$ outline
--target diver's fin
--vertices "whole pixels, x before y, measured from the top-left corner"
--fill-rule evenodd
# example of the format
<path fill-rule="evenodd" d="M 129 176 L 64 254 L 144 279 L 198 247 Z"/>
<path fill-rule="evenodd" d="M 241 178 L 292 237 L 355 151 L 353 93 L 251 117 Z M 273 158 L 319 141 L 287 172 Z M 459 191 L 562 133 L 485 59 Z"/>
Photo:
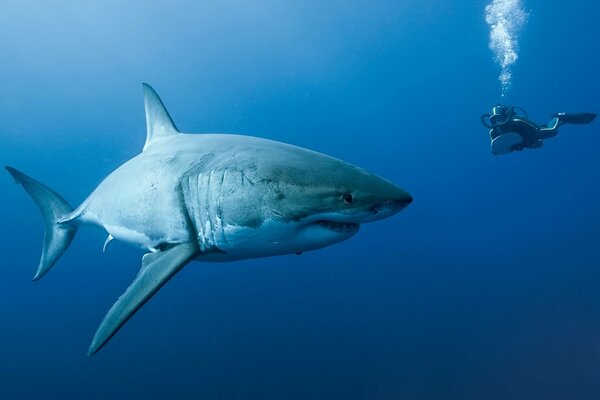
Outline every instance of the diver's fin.
<path fill-rule="evenodd" d="M 5 166 L 7 170 L 18 184 L 22 185 L 41 211 L 45 224 L 45 229 L 42 253 L 40 261 L 35 275 L 33 281 L 37 280 L 44 276 L 68 248 L 77 230 L 76 226 L 67 222 L 63 223 L 58 222 L 74 210 L 59 194 L 36 180 L 9 166 Z"/>
<path fill-rule="evenodd" d="M 150 85 L 143 83 L 144 100 L 147 131 L 147 135 L 145 144 L 142 150 L 145 150 L 156 141 L 162 138 L 178 134 L 179 132 L 168 112 L 157 93 Z"/>
<path fill-rule="evenodd" d="M 595 113 L 558 113 L 553 115 L 553 117 L 558 118 L 561 123 L 578 124 L 588 124 L 592 122 L 596 118 L 597 114 Z"/>
<path fill-rule="evenodd" d="M 199 253 L 198 247 L 195 242 L 178 244 L 164 252 L 159 252 L 144 256 L 143 265 L 135 279 L 125 292 L 113 305 L 104 318 L 96 332 L 88 351 L 88 356 L 92 356 L 112 338 L 115 334 L 142 305 L 146 302 L 173 276 Z"/>

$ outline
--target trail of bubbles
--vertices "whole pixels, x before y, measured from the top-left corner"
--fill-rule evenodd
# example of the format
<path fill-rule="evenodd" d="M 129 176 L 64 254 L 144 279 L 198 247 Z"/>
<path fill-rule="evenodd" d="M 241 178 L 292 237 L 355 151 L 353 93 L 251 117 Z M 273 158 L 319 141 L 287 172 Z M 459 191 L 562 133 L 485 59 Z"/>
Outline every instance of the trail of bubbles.
<path fill-rule="evenodd" d="M 520 0 L 493 0 L 490 4 L 486 6 L 486 21 L 490 28 L 490 36 L 489 47 L 494 53 L 496 62 L 500 65 L 501 71 L 499 78 L 503 97 L 510 87 L 512 78 L 511 67 L 518 59 L 518 34 L 526 22 L 529 14 L 523 9 Z"/>

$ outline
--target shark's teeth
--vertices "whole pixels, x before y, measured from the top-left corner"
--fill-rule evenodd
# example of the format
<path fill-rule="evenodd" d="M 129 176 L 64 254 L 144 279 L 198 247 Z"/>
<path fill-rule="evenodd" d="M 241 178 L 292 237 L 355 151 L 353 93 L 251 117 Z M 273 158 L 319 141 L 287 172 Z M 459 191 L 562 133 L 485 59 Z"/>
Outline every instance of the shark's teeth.
<path fill-rule="evenodd" d="M 315 223 L 323 227 L 334 231 L 345 232 L 357 229 L 359 225 L 355 223 L 349 222 L 344 222 L 324 220 L 320 220 Z"/>

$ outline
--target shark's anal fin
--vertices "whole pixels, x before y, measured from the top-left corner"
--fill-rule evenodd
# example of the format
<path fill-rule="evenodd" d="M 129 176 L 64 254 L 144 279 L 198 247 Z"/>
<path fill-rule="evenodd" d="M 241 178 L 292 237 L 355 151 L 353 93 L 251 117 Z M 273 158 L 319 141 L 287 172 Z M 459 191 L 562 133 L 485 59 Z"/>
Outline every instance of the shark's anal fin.
<path fill-rule="evenodd" d="M 163 138 L 179 134 L 179 132 L 162 101 L 156 92 L 150 85 L 143 83 L 144 100 L 147 131 L 146 141 L 143 148 L 144 151 L 155 142 Z"/>
<path fill-rule="evenodd" d="M 198 245 L 194 243 L 181 243 L 163 252 L 154 253 L 149 257 L 145 257 L 142 268 L 132 283 L 113 305 L 104 318 L 96 332 L 88 352 L 88 356 L 95 354 L 101 347 L 105 345 L 136 311 L 142 307 L 163 285 L 199 253 Z"/>

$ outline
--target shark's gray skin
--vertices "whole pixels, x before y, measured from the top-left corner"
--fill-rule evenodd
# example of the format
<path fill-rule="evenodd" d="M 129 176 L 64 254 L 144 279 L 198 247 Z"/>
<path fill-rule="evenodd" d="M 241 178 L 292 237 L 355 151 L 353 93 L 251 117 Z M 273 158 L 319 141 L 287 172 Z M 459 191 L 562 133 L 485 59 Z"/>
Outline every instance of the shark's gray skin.
<path fill-rule="evenodd" d="M 147 129 L 147 137 L 142 153 L 128 161 L 109 175 L 80 206 L 74 209 L 56 192 L 12 167 L 6 167 L 16 181 L 23 186 L 41 210 L 46 226 L 42 255 L 34 280 L 41 278 L 67 249 L 80 225 L 87 224 L 100 226 L 110 234 L 105 245 L 114 238 L 137 246 L 149 252 L 142 258 L 142 267 L 131 285 L 108 312 L 93 338 L 88 355 L 96 353 L 140 307 L 174 275 L 190 261 L 227 261 L 303 252 L 320 248 L 348 239 L 358 231 L 360 224 L 387 218 L 405 208 L 413 199 L 409 194 L 391 183 L 358 167 L 332 157 L 288 144 L 254 137 L 224 134 L 183 134 L 179 132 L 157 94 L 149 85 L 143 83 Z"/>

